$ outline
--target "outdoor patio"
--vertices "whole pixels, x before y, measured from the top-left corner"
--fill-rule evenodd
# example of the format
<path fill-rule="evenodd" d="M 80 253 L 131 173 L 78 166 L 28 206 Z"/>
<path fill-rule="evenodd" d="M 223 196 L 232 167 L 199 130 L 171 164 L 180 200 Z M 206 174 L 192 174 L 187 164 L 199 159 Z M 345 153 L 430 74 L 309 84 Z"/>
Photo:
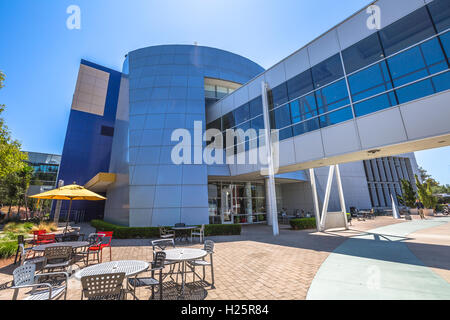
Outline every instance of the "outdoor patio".
<path fill-rule="evenodd" d="M 333 251 L 350 238 L 364 235 L 365 231 L 404 222 L 395 220 L 390 217 L 378 217 L 374 220 L 354 221 L 350 230 L 333 232 L 319 233 L 312 231 L 293 231 L 282 227 L 280 237 L 273 237 L 269 226 L 245 226 L 241 236 L 207 237 L 215 242 L 214 259 L 215 289 L 197 280 L 194 286 L 188 284 L 193 281 L 191 275 L 187 277 L 186 299 L 226 300 L 230 299 L 243 300 L 302 300 L 307 298 L 308 291 L 320 267 Z M 449 281 L 449 273 L 448 248 L 450 244 L 450 222 L 438 227 L 434 234 L 428 230 L 416 232 L 414 239 L 407 241 L 409 249 L 416 255 L 435 272 L 439 273 Z M 112 260 L 140 260 L 151 262 L 153 253 L 150 240 L 116 240 L 112 240 Z M 76 300 L 81 299 L 81 282 L 72 276 L 69 281 L 67 299 Z M 0 267 L 0 284 L 6 284 L 12 280 L 12 272 L 17 266 L 9 264 Z M 177 299 L 174 283 L 168 278 L 164 283 L 164 299 Z M 136 292 L 139 299 L 148 299 L 152 291 L 141 287 Z M 0 290 L 0 299 L 12 299 L 13 290 Z M 82 233 L 87 234 L 94 231 L 87 225 L 82 225 Z M 176 244 L 182 247 L 203 248 L 198 244 Z M 442 259 L 438 262 L 430 256 L 431 251 L 435 255 L 441 255 Z M 425 244 L 433 245 L 434 251 L 422 250 Z M 109 251 L 103 253 L 103 262 L 109 262 Z M 75 265 L 74 270 L 86 267 L 82 262 Z M 206 281 L 210 282 L 210 269 L 206 268 Z M 201 267 L 196 271 L 201 275 Z M 133 298 L 128 294 L 128 300 Z"/>

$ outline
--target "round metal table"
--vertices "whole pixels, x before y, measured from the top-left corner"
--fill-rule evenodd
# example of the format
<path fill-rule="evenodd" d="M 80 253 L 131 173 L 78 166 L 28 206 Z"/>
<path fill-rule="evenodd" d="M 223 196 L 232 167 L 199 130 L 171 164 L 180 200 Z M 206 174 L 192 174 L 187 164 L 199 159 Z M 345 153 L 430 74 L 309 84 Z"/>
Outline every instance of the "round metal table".
<path fill-rule="evenodd" d="M 150 264 L 144 261 L 128 260 L 122 261 L 115 261 L 93 265 L 85 268 L 75 273 L 75 278 L 80 281 L 82 277 L 95 275 L 117 273 L 125 273 L 126 278 L 134 276 L 148 269 Z"/>
<path fill-rule="evenodd" d="M 175 237 L 181 241 L 183 238 L 187 241 L 189 241 L 189 237 L 188 232 L 190 230 L 198 229 L 198 227 L 192 227 L 194 226 L 189 227 L 188 226 L 184 227 L 172 227 L 171 229 L 175 231 L 175 235 L 177 232 L 177 231 L 182 232 L 182 235 L 177 237 Z"/>
<path fill-rule="evenodd" d="M 75 242 L 61 242 L 43 245 L 39 245 L 32 248 L 33 251 L 38 252 L 44 252 L 46 248 L 53 247 L 61 247 L 68 246 L 72 247 L 73 250 L 80 248 L 89 246 L 89 242 L 83 241 L 79 241 Z"/>
<path fill-rule="evenodd" d="M 208 254 L 205 250 L 188 248 L 182 248 L 176 249 L 165 250 L 166 256 L 166 260 L 172 262 L 179 262 L 182 266 L 182 270 L 181 274 L 182 282 L 180 297 L 183 296 L 185 287 L 186 279 L 186 263 L 189 261 L 198 260 L 204 258 Z"/>

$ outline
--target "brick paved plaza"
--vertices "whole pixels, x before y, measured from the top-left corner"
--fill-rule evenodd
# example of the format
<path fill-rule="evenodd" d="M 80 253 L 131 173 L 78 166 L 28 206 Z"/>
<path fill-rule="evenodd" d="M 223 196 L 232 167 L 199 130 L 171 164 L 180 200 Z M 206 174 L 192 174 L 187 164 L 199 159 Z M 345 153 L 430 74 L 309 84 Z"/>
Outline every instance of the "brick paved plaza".
<path fill-rule="evenodd" d="M 221 299 L 253 300 L 257 299 L 272 300 L 284 299 L 295 300 L 301 300 L 306 298 L 308 290 L 319 268 L 332 251 L 349 238 L 361 234 L 365 231 L 392 224 L 403 222 L 396 221 L 389 217 L 378 217 L 374 220 L 364 221 L 354 221 L 353 225 L 350 230 L 346 231 L 319 233 L 312 231 L 294 231 L 282 227 L 280 237 L 271 236 L 271 228 L 267 226 L 252 226 L 244 227 L 241 236 L 221 237 L 210 237 L 216 244 L 214 259 L 215 281 L 215 289 L 201 286 L 191 292 L 191 298 L 212 300 Z M 444 264 L 448 263 L 449 231 L 449 222 L 446 225 L 417 233 L 414 238 L 408 244 L 411 250 L 421 259 L 449 281 L 448 273 L 449 266 Z M 152 260 L 152 251 L 149 240 L 113 240 L 113 260 Z M 69 284 L 68 299 L 80 299 L 81 293 L 81 283 L 72 277 Z M 12 280 L 11 275 L 14 267 L 3 260 L 3 266 L 0 265 L 0 285 Z M 434 259 L 418 244 L 422 243 L 435 244 Z M 13 290 L 0 290 L 0 299 L 11 299 Z M 141 288 L 137 293 L 141 299 L 147 299 L 149 295 L 149 290 Z M 109 261 L 109 253 L 105 250 L 104 261 Z M 442 261 L 437 262 L 436 254 L 441 256 Z M 210 281 L 209 269 L 207 269 L 207 281 Z M 81 262 L 74 268 L 85 267 Z M 86 233 L 92 231 L 84 227 Z M 197 244 L 189 247 L 201 247 Z"/>

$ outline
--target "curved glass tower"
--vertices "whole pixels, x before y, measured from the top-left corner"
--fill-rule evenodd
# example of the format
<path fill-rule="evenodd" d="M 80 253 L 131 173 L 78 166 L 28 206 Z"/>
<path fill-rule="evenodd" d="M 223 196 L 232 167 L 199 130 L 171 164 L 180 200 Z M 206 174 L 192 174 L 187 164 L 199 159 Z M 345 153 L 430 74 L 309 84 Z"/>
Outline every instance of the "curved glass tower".
<path fill-rule="evenodd" d="M 109 172 L 116 173 L 116 180 L 113 186 L 108 188 L 105 212 L 105 220 L 125 225 L 140 227 L 166 225 L 181 222 L 191 224 L 209 224 L 208 201 L 208 170 L 206 164 L 174 165 L 171 159 L 171 152 L 176 142 L 171 141 L 172 132 L 179 128 L 187 129 L 194 138 L 194 122 L 201 121 L 204 132 L 206 121 L 206 105 L 213 103 L 236 89 L 265 70 L 261 67 L 248 59 L 229 52 L 207 47 L 184 45 L 165 45 L 140 49 L 129 53 L 124 65 L 124 73 L 120 90 L 110 168 Z"/>

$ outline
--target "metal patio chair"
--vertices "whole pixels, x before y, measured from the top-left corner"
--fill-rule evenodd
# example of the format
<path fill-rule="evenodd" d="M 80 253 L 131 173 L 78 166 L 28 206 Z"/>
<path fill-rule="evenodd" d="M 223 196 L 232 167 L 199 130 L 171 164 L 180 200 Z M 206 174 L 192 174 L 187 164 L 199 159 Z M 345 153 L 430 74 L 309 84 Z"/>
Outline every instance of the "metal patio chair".
<path fill-rule="evenodd" d="M 77 256 L 81 256 L 86 266 L 89 264 L 89 257 L 92 253 L 97 255 L 97 262 L 100 263 L 100 250 L 96 250 L 100 245 L 105 234 L 101 234 L 93 233 L 88 236 L 87 242 L 89 242 L 89 246 L 84 248 L 76 253 Z"/>
<path fill-rule="evenodd" d="M 85 298 L 89 300 L 126 300 L 126 292 L 123 288 L 123 282 L 125 277 L 125 273 L 114 273 L 110 274 L 106 274 L 87 276 L 81 278 L 82 289 L 81 300 Z"/>
<path fill-rule="evenodd" d="M 136 300 L 136 288 L 145 287 L 152 287 L 152 294 L 151 299 L 153 300 L 155 296 L 155 287 L 159 286 L 160 301 L 163 299 L 163 270 L 165 266 L 165 262 L 166 254 L 165 252 L 160 251 L 155 254 L 154 260 L 151 264 L 151 269 L 147 271 L 151 272 L 150 277 L 136 277 L 128 279 L 128 284 L 132 287 L 134 291 L 134 296 Z M 158 280 L 155 276 L 155 272 L 159 271 Z"/>
<path fill-rule="evenodd" d="M 214 283 L 215 283 L 214 278 L 213 260 L 214 248 L 215 245 L 213 241 L 209 240 L 207 240 L 204 244 L 204 249 L 208 254 L 210 258 L 207 262 L 206 257 L 201 260 L 198 260 L 188 261 L 188 265 L 191 269 L 193 271 L 194 283 L 195 281 L 195 276 L 197 276 L 204 281 L 205 281 L 206 274 L 205 271 L 206 267 L 210 267 L 211 269 L 211 276 L 212 280 L 211 284 L 211 288 L 215 288 Z M 202 267 L 203 269 L 203 279 L 198 275 L 194 272 L 196 267 Z"/>
<path fill-rule="evenodd" d="M 193 238 L 194 236 L 197 237 L 198 235 L 200 243 L 204 242 L 203 241 L 205 236 L 204 237 L 205 229 L 205 225 L 203 224 L 200 228 L 194 229 L 191 233 L 191 243 L 193 242 Z"/>
<path fill-rule="evenodd" d="M 167 228 L 160 226 L 159 228 L 160 234 L 160 238 L 163 239 L 174 239 L 175 237 L 175 232 L 172 230 L 168 230 Z"/>
<path fill-rule="evenodd" d="M 176 248 L 174 239 L 162 239 L 160 240 L 155 240 L 151 241 L 153 252 L 153 260 L 155 261 L 157 253 L 161 251 L 163 251 L 167 249 L 174 249 Z M 176 265 L 180 263 L 176 262 L 172 262 L 164 260 L 164 267 L 169 266 L 170 268 L 169 272 L 166 275 L 163 279 L 164 279 L 168 276 L 170 276 L 173 281 L 173 274 L 175 270 Z M 177 279 L 178 277 L 178 272 L 177 274 Z"/>
<path fill-rule="evenodd" d="M 32 289 L 31 291 L 26 293 L 26 298 L 23 300 L 54 300 L 64 295 L 64 301 L 67 295 L 67 290 L 69 275 L 65 272 L 41 274 L 36 274 L 36 265 L 31 263 L 30 264 L 26 264 L 15 269 L 13 273 L 13 286 L 10 288 L 14 290 L 13 300 L 17 300 L 20 289 Z M 61 275 L 63 279 L 61 285 L 53 285 L 49 283 L 39 282 L 40 278 L 44 276 L 50 278 L 54 278 Z"/>
<path fill-rule="evenodd" d="M 73 250 L 71 246 L 54 246 L 45 248 L 44 255 L 44 260 L 45 258 L 43 270 L 49 270 L 50 272 L 56 269 L 63 269 L 65 272 L 68 267 L 70 274 L 73 262 Z"/>
<path fill-rule="evenodd" d="M 21 266 L 27 264 L 31 264 L 31 263 L 36 265 L 36 270 L 39 271 L 43 269 L 45 261 L 45 257 L 41 256 L 42 257 L 31 258 L 27 258 L 28 254 L 31 250 L 32 249 L 25 249 L 25 247 L 23 244 L 19 244 L 18 250 L 19 248 L 20 252 L 20 259 L 19 261 Z"/>

